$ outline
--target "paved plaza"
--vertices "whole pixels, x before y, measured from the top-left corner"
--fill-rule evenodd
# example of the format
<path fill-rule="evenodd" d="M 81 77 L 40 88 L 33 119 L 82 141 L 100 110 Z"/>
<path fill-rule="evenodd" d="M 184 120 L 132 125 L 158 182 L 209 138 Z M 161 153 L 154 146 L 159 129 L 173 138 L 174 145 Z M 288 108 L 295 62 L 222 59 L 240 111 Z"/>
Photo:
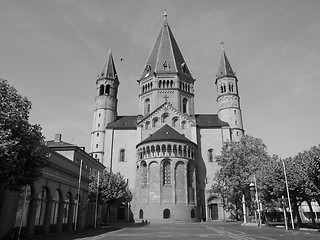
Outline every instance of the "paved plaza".
<path fill-rule="evenodd" d="M 282 228 L 270 227 L 242 226 L 241 223 L 229 222 L 200 222 L 198 223 L 167 223 L 163 224 L 153 223 L 145 225 L 137 224 L 126 225 L 115 227 L 115 226 L 84 231 L 79 233 L 57 236 L 49 236 L 42 238 L 47 240 L 54 239 L 67 240 L 74 239 L 83 240 L 87 239 L 94 240 L 102 240 L 106 239 L 111 240 L 137 240 L 150 239 L 154 240 L 161 239 L 181 239 L 186 240 L 203 239 L 226 240 L 236 239 L 237 240 L 305 240 L 320 240 L 320 232 L 316 231 L 289 230 L 287 231 Z"/>

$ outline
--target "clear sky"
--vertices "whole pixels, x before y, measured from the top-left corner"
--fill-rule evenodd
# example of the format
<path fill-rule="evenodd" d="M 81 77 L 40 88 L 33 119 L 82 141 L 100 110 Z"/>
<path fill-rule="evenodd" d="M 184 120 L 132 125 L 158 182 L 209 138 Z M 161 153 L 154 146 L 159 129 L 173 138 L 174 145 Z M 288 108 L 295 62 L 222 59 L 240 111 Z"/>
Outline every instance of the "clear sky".
<path fill-rule="evenodd" d="M 221 52 L 220 42 L 223 41 L 227 55 L 238 78 L 244 127 L 247 134 L 263 139 L 267 146 L 270 154 L 280 154 L 284 157 L 293 156 L 299 152 L 319 144 L 320 126 L 319 92 L 320 88 L 320 0 L 314 0 L 170 0 L 166 1 L 154 0 L 57 0 L 53 1 L 37 0 L 0 0 L 0 77 L 6 79 L 33 102 L 30 122 L 40 124 L 47 140 L 53 139 L 55 133 L 62 133 L 62 140 L 83 146 L 89 151 L 94 105 L 96 76 L 101 70 L 110 48 L 112 52 L 120 81 L 118 115 L 135 115 L 138 111 L 138 79 L 163 22 L 163 10 L 167 10 L 169 24 L 187 64 L 196 79 L 195 86 L 195 105 L 196 113 L 217 113 L 215 75 L 219 64 Z"/>

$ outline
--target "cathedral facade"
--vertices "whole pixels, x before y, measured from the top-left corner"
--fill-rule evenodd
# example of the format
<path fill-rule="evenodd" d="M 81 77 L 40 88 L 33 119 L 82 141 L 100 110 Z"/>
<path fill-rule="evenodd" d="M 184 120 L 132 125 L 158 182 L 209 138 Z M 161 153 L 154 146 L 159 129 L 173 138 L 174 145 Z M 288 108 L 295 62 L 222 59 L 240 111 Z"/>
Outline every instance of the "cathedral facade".
<path fill-rule="evenodd" d="M 238 88 L 238 81 L 223 48 L 221 59 L 215 79 L 217 94 L 218 114 L 195 114 L 194 101 L 195 96 L 194 87 L 195 81 L 172 33 L 165 14 L 161 29 L 138 80 L 139 94 L 138 98 L 139 112 L 132 116 L 118 116 L 117 111 L 118 99 L 117 95 L 120 82 L 118 78 L 111 51 L 103 68 L 96 81 L 96 92 L 93 128 L 91 135 L 91 155 L 113 172 L 119 172 L 127 179 L 134 197 L 130 205 L 130 210 L 135 221 L 147 220 L 152 221 L 176 221 L 223 220 L 225 216 L 221 201 L 218 196 L 211 195 L 209 191 L 215 179 L 215 173 L 220 169 L 214 159 L 220 152 L 225 141 L 238 141 L 244 135 Z"/>

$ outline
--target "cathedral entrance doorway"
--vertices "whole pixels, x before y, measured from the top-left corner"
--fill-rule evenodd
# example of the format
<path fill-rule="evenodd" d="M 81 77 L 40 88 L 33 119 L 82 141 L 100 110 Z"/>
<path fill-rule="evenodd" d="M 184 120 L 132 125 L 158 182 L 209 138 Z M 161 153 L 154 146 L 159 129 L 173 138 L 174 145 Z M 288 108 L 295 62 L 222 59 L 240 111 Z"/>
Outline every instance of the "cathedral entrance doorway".
<path fill-rule="evenodd" d="M 219 217 L 218 212 L 218 204 L 216 203 L 212 204 L 210 204 L 209 207 L 209 212 L 210 216 L 209 217 L 213 220 L 218 220 Z"/>

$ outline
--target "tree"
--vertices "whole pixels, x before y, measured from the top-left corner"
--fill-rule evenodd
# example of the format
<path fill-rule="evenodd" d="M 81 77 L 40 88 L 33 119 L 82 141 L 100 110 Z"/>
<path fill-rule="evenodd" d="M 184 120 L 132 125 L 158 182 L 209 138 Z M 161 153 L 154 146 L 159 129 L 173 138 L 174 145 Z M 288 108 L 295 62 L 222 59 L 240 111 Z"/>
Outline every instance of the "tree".
<path fill-rule="evenodd" d="M 97 171 L 92 171 L 91 176 L 92 181 L 89 185 L 89 202 L 96 202 L 97 192 L 98 192 L 98 204 L 107 204 L 107 214 L 109 213 L 110 205 L 117 203 L 127 203 L 131 201 L 133 196 L 128 186 L 128 183 L 120 173 L 114 173 L 104 170 L 100 175 L 99 180 L 98 177 Z M 107 215 L 106 218 L 107 220 Z M 97 190 L 98 187 L 98 191 Z"/>
<path fill-rule="evenodd" d="M 8 84 L 6 80 L 0 78 L 0 184 L 12 191 L 19 191 L 23 186 L 30 185 L 37 181 L 41 175 L 44 167 L 47 164 L 48 154 L 44 147 L 44 138 L 41 132 L 41 128 L 38 124 L 33 125 L 29 123 L 29 115 L 31 108 L 31 102 L 25 97 L 20 95 L 14 87 Z"/>
<path fill-rule="evenodd" d="M 242 197 L 244 195 L 248 196 L 250 194 L 248 188 L 253 176 L 261 167 L 264 163 L 269 161 L 270 158 L 266 150 L 266 146 L 261 139 L 246 135 L 238 142 L 225 142 L 220 155 L 216 157 L 216 161 L 221 168 L 217 175 L 218 184 L 214 185 L 211 192 L 220 194 L 224 200 L 225 208 L 230 211 L 235 211 L 235 218 L 239 219 L 238 213 L 242 211 L 241 207 Z"/>

